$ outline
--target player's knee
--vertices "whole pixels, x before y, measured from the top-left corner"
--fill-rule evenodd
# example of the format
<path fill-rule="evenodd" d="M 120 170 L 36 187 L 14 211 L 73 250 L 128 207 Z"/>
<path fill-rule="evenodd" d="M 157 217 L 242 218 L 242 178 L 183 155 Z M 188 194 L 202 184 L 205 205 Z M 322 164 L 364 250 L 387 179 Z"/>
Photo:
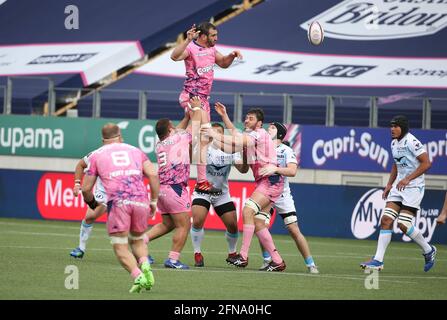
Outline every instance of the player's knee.
<path fill-rule="evenodd" d="M 298 224 L 297 223 L 297 217 L 295 212 L 288 212 L 290 213 L 282 214 L 281 215 L 281 216 L 286 227 L 289 229 L 289 226 Z"/>
<path fill-rule="evenodd" d="M 390 227 L 392 224 L 394 220 L 388 217 L 384 216 L 383 216 L 381 220 L 381 227 L 382 229 L 386 229 Z"/>
<path fill-rule="evenodd" d="M 401 231 L 405 233 L 407 233 L 408 229 L 409 231 L 413 225 L 412 222 L 413 217 L 411 214 L 407 213 L 403 213 L 401 212 L 398 219 L 398 225 Z"/>
<path fill-rule="evenodd" d="M 110 240 L 112 245 L 127 245 L 128 243 L 128 237 L 126 236 L 110 236 Z"/>
<path fill-rule="evenodd" d="M 255 215 L 259 212 L 261 211 L 259 204 L 250 198 L 246 201 L 244 208 L 243 209 L 243 214 L 244 218 Z"/>

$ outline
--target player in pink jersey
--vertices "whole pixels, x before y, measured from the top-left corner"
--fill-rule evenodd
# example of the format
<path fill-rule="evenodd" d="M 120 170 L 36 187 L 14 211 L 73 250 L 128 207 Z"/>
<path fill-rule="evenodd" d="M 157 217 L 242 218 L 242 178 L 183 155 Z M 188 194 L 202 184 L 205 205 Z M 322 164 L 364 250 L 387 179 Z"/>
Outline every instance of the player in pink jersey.
<path fill-rule="evenodd" d="M 187 189 L 190 172 L 190 158 L 192 137 L 190 133 L 186 131 L 189 121 L 189 114 L 185 113 L 183 120 L 175 128 L 170 120 L 166 118 L 158 120 L 156 124 L 156 131 L 160 140 L 156 146 L 156 152 L 159 171 L 160 187 L 160 194 L 158 204 L 158 208 L 162 216 L 162 222 L 154 226 L 147 232 L 148 240 L 151 241 L 160 237 L 176 229 L 172 239 L 172 246 L 167 258 L 164 263 L 165 268 L 184 269 L 189 269 L 189 265 L 183 264 L 180 260 L 180 255 L 188 237 L 190 226 L 190 216 L 189 214 L 191 206 L 190 195 Z M 189 101 L 193 105 L 200 105 L 200 99 L 194 98 Z M 194 111 L 193 117 L 201 116 L 199 112 Z"/>
<path fill-rule="evenodd" d="M 194 24 L 191 29 L 187 31 L 187 37 L 185 41 L 176 46 L 171 55 L 171 60 L 178 61 L 184 60 L 186 71 L 186 79 L 184 83 L 184 87 L 179 97 L 179 101 L 182 108 L 187 112 L 192 110 L 189 100 L 194 96 L 198 96 L 202 104 L 196 108 L 201 110 L 200 123 L 193 122 L 192 127 L 193 136 L 195 137 L 199 135 L 200 126 L 210 128 L 210 107 L 209 102 L 210 94 L 214 77 L 214 63 L 223 68 L 228 68 L 233 62 L 235 58 L 243 59 L 241 54 L 237 49 L 225 56 L 215 49 L 215 45 L 218 39 L 216 26 L 208 22 L 203 22 L 196 27 Z M 197 192 L 210 193 L 220 192 L 206 180 L 207 138 L 200 142 L 200 151 L 197 162 L 197 183 L 195 189 Z"/>
<path fill-rule="evenodd" d="M 243 210 L 243 236 L 241 249 L 239 254 L 233 257 L 227 259 L 227 262 L 239 267 L 246 267 L 248 264 L 248 252 L 254 232 L 256 234 L 264 248 L 268 251 L 272 258 L 270 265 L 265 271 L 283 271 L 286 267 L 284 261 L 276 250 L 272 237 L 264 222 L 265 212 L 269 212 L 272 205 L 282 194 L 284 187 L 284 179 L 281 175 L 275 174 L 269 174 L 263 175 L 260 171 L 275 167 L 276 169 L 277 163 L 276 146 L 267 131 L 262 126 L 264 118 L 264 112 L 260 109 L 252 109 L 248 111 L 244 122 L 245 132 L 242 134 L 237 131 L 227 114 L 225 106 L 218 102 L 215 107 L 216 110 L 221 117 L 227 128 L 231 130 L 233 134 L 230 136 L 221 135 L 210 129 L 202 129 L 202 131 L 213 138 L 213 142 L 217 147 L 221 147 L 222 141 L 224 146 L 222 149 L 239 151 L 244 150 L 247 155 L 247 160 L 253 172 L 256 184 L 256 188 L 245 204 Z"/>
<path fill-rule="evenodd" d="M 150 289 L 154 283 L 154 279 L 148 259 L 147 247 L 142 239 L 147 228 L 147 221 L 150 216 L 155 214 L 159 190 L 159 183 L 156 170 L 145 154 L 137 148 L 122 142 L 120 130 L 117 125 L 110 123 L 102 127 L 103 146 L 95 151 L 90 158 L 90 166 L 85 174 L 82 190 L 84 200 L 93 211 L 99 204 L 94 198 L 92 190 L 97 178 L 101 178 L 108 200 L 107 206 L 108 214 L 107 228 L 115 254 L 121 264 L 134 278 L 134 282 L 130 292 L 141 292 L 142 288 Z M 151 190 L 151 199 L 150 204 L 146 187 L 143 180 L 143 174 L 148 177 Z M 129 238 L 132 250 L 132 254 L 128 248 Z"/>

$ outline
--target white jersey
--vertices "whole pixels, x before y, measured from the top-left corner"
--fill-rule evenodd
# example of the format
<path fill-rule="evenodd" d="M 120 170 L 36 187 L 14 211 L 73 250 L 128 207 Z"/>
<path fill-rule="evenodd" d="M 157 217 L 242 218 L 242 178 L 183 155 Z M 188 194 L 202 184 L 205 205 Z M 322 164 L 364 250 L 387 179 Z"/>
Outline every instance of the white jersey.
<path fill-rule="evenodd" d="M 100 178 L 98 177 L 97 177 L 95 185 L 95 198 L 97 198 L 97 197 L 96 193 L 100 193 L 104 195 L 105 199 L 106 199 L 105 195 L 106 193 Z M 90 166 L 90 159 L 91 155 L 97 150 L 90 152 L 90 153 L 83 157 L 83 161 L 85 162 L 87 166 L 84 170 L 84 173 L 87 172 Z"/>
<path fill-rule="evenodd" d="M 294 152 L 290 147 L 282 143 L 276 147 L 278 166 L 281 167 L 287 167 L 288 163 L 293 163 L 298 164 L 295 153 Z M 289 184 L 288 179 L 287 177 L 284 177 L 284 189 L 283 194 L 287 194 L 290 193 L 290 188 Z"/>
<path fill-rule="evenodd" d="M 232 154 L 226 153 L 221 150 L 216 148 L 211 144 L 208 148 L 207 158 L 206 175 L 209 182 L 217 189 L 221 189 L 223 193 L 228 193 L 228 178 L 231 168 L 232 164 L 234 164 L 236 160 L 240 160 L 241 158 L 239 153 Z"/>
<path fill-rule="evenodd" d="M 396 138 L 391 142 L 391 146 L 392 154 L 394 160 L 397 167 L 397 177 L 393 184 L 395 188 L 396 184 L 416 170 L 420 163 L 417 157 L 426 152 L 424 145 L 413 135 L 411 133 L 407 133 L 399 142 Z M 425 182 L 424 173 L 415 179 L 411 180 L 407 187 L 425 187 Z"/>

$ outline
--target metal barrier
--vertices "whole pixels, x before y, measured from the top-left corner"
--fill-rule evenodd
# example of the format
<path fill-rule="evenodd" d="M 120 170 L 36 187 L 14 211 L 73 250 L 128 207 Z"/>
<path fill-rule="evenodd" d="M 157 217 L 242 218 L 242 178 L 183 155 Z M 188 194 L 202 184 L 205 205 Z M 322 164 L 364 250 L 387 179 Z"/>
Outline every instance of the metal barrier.
<path fill-rule="evenodd" d="M 285 123 L 316 124 L 330 126 L 349 126 L 380 127 L 388 126 L 389 121 L 394 114 L 406 114 L 414 128 L 433 129 L 445 129 L 447 125 L 447 99 L 439 98 L 400 97 L 396 95 L 388 97 L 360 96 L 352 96 L 344 95 L 336 96 L 278 93 L 213 92 L 210 103 L 219 101 L 227 105 L 227 112 L 237 124 L 243 122 L 243 117 L 250 107 L 258 106 L 264 109 L 266 121 L 281 121 Z M 25 79 L 46 80 L 45 89 L 31 99 L 43 104 L 43 115 L 55 115 L 64 113 L 75 105 L 78 111 L 78 116 L 87 117 L 155 119 L 166 117 L 176 120 L 182 118 L 182 112 L 179 112 L 178 91 L 105 89 L 98 90 L 90 89 L 54 87 L 54 83 L 50 78 L 42 77 L 27 77 Z M 3 89 L 4 95 L 4 103 L 3 114 L 13 113 L 13 82 L 26 77 L 14 77 L 8 78 L 7 87 Z M 212 121 L 220 121 L 219 117 L 212 112 Z M 64 105 L 66 110 L 60 110 Z"/>

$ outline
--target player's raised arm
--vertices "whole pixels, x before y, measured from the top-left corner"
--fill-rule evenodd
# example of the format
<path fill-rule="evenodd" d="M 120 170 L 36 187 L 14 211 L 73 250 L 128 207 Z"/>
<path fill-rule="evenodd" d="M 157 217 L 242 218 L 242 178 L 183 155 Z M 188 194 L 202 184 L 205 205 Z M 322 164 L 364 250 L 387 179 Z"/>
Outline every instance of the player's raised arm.
<path fill-rule="evenodd" d="M 185 112 L 184 118 L 182 119 L 176 127 L 176 129 L 182 130 L 186 130 L 186 129 L 188 126 L 190 118 L 189 113 L 190 112 Z"/>
<path fill-rule="evenodd" d="M 236 133 L 234 132 L 236 128 L 230 119 L 227 113 L 225 105 L 219 102 L 216 102 L 215 104 L 215 108 L 216 112 L 220 115 L 224 124 L 227 129 L 231 130 L 232 134 Z"/>
<path fill-rule="evenodd" d="M 243 148 L 243 152 L 242 150 L 240 153 L 242 156 L 242 158 L 240 158 L 236 159 L 234 164 L 236 168 L 239 172 L 244 174 L 248 172 L 249 171 L 249 167 L 247 159 L 247 152 L 246 148 Z"/>
<path fill-rule="evenodd" d="M 222 68 L 228 68 L 233 62 L 235 58 L 241 59 L 243 58 L 242 55 L 239 50 L 234 50 L 229 54 L 225 56 L 220 53 L 221 52 L 216 51 L 216 56 L 215 61 L 218 66 Z"/>
<path fill-rule="evenodd" d="M 186 40 L 176 46 L 171 54 L 171 59 L 175 61 L 181 61 L 187 58 L 189 54 L 186 48 L 190 42 L 197 38 L 200 32 L 196 30 L 196 28 L 195 23 L 187 32 L 187 36 Z"/>

